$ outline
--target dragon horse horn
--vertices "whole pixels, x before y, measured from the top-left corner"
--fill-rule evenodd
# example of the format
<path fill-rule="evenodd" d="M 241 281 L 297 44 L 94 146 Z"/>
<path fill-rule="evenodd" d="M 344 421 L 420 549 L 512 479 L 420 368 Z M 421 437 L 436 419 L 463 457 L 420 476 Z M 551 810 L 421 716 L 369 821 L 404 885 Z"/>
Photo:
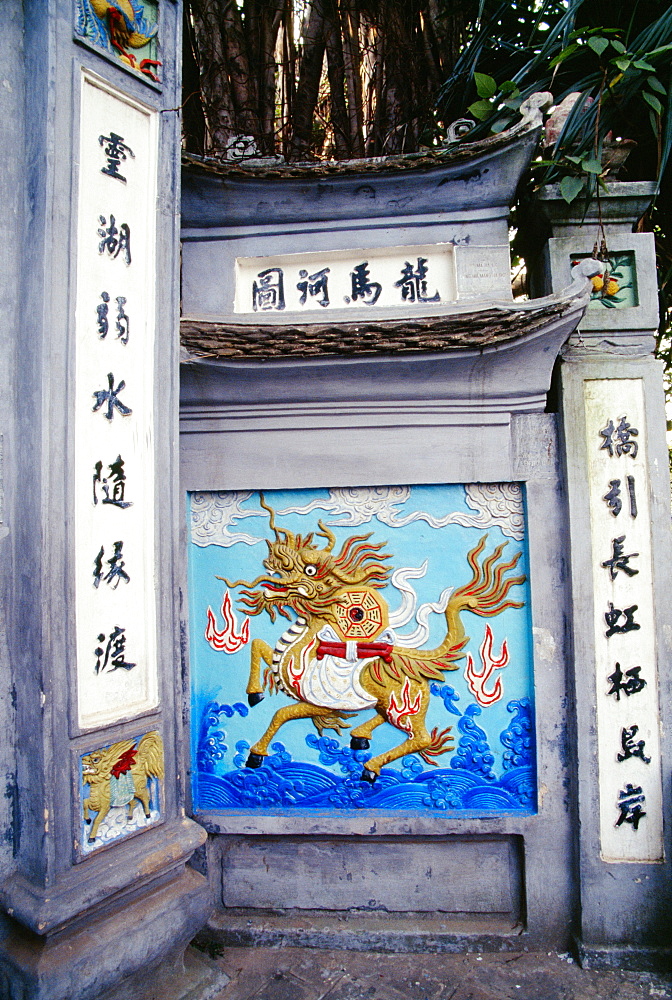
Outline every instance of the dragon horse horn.
<path fill-rule="evenodd" d="M 275 533 L 276 542 L 284 542 L 288 544 L 293 544 L 294 538 L 293 533 L 286 530 L 277 528 L 275 522 L 275 512 L 271 506 L 266 503 L 263 493 L 260 491 L 259 496 L 260 502 L 260 506 L 269 513 L 269 523 L 271 530 Z"/>
<path fill-rule="evenodd" d="M 324 551 L 328 552 L 332 552 L 336 541 L 335 535 L 330 530 L 320 519 L 317 524 L 321 530 L 317 532 L 318 536 L 326 538 L 328 543 Z"/>
<path fill-rule="evenodd" d="M 260 506 L 269 513 L 269 520 L 270 528 L 274 533 L 277 541 L 281 541 L 275 522 L 275 513 L 272 507 L 266 503 L 263 493 L 259 492 L 259 498 Z"/>

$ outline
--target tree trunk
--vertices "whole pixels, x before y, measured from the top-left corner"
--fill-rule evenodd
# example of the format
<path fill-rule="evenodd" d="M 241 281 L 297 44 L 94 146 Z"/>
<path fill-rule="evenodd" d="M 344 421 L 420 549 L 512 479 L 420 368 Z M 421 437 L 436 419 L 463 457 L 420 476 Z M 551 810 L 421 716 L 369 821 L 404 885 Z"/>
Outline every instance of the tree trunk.
<path fill-rule="evenodd" d="M 294 160 L 309 158 L 311 153 L 313 126 L 313 116 L 317 103 L 325 53 L 325 19 L 323 0 L 314 0 L 302 36 L 302 51 L 299 76 L 294 107 L 293 135 L 291 141 L 289 159 Z"/>
<path fill-rule="evenodd" d="M 206 124 L 201 93 L 199 68 L 196 56 L 196 42 L 194 30 L 186 4 L 183 10 L 183 135 L 186 148 L 201 155 L 205 153 L 206 141 Z"/>
<path fill-rule="evenodd" d="M 325 0 L 325 30 L 328 78 L 331 107 L 331 123 L 333 131 L 336 159 L 344 159 L 352 156 L 350 137 L 350 126 L 345 95 L 345 66 L 342 41 L 342 28 L 340 14 L 336 0 Z"/>
<path fill-rule="evenodd" d="M 478 16 L 478 0 L 306 0 L 298 54 L 294 41 L 294 22 L 302 0 L 184 0 L 188 14 L 185 33 L 185 100 L 193 84 L 193 63 L 189 65 L 189 39 L 192 35 L 200 72 L 201 100 L 206 130 L 191 106 L 184 111 L 186 144 L 200 151 L 224 150 L 230 137 L 251 134 L 262 152 L 273 153 L 279 145 L 289 161 L 327 154 L 342 158 L 416 151 L 419 143 L 432 141 L 435 131 L 434 96 L 459 51 L 466 23 Z"/>
<path fill-rule="evenodd" d="M 362 87 L 362 72 L 360 42 L 360 21 L 359 14 L 352 0 L 343 0 L 341 7 L 341 22 L 343 37 L 344 66 L 348 111 L 351 154 L 355 157 L 364 157 L 363 125 L 364 111 Z"/>
<path fill-rule="evenodd" d="M 239 8 L 235 0 L 230 0 L 223 4 L 222 20 L 224 41 L 226 48 L 226 56 L 237 122 L 242 133 L 252 135 L 258 142 L 261 138 L 261 130 L 258 109 L 256 78 L 251 69 L 246 36 Z"/>
<path fill-rule="evenodd" d="M 235 134 L 236 119 L 222 34 L 222 0 L 190 0 L 190 9 L 198 58 L 203 109 L 207 128 L 205 151 L 221 150 L 225 148 L 230 137 Z"/>

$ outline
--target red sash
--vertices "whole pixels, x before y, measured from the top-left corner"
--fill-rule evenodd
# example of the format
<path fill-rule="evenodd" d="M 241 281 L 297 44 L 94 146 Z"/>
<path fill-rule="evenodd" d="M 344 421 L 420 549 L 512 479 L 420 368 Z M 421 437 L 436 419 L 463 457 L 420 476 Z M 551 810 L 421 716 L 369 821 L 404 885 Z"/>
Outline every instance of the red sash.
<path fill-rule="evenodd" d="M 357 658 L 362 659 L 372 657 L 381 657 L 387 664 L 391 663 L 393 646 L 392 644 L 383 642 L 358 642 L 356 646 L 357 654 Z M 317 648 L 316 655 L 318 660 L 323 659 L 325 655 L 330 655 L 341 658 L 346 658 L 346 643 L 330 641 L 320 640 Z"/>

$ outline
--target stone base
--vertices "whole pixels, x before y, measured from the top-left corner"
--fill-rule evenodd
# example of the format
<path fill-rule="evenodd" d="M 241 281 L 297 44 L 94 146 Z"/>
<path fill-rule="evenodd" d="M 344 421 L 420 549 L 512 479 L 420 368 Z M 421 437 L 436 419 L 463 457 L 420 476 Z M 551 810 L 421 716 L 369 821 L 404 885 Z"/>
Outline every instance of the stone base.
<path fill-rule="evenodd" d="M 197 937 L 196 943 L 214 955 L 221 954 L 226 947 L 309 948 L 325 950 L 370 951 L 385 953 L 460 953 L 472 951 L 485 952 L 519 952 L 530 945 L 530 938 L 522 926 L 493 918 L 454 921 L 438 918 L 422 919 L 388 916 L 384 918 L 336 915 L 326 916 L 304 916 L 256 914 L 250 911 L 243 915 L 216 913 Z"/>
<path fill-rule="evenodd" d="M 93 1000 L 125 979 L 137 974 L 147 982 L 147 973 L 166 959 L 176 968 L 189 941 L 205 922 L 211 907 L 211 899 L 206 879 L 189 868 L 185 868 L 180 874 L 133 897 L 108 904 L 105 910 L 45 937 L 38 936 L 15 922 L 11 922 L 9 935 L 0 943 L 0 996 L 20 1000 Z M 141 996 L 136 984 L 135 997 Z"/>
<path fill-rule="evenodd" d="M 662 973 L 672 971 L 672 947 L 652 947 L 622 944 L 591 946 L 575 938 L 573 942 L 573 949 L 581 967 L 590 970 L 629 970 Z"/>

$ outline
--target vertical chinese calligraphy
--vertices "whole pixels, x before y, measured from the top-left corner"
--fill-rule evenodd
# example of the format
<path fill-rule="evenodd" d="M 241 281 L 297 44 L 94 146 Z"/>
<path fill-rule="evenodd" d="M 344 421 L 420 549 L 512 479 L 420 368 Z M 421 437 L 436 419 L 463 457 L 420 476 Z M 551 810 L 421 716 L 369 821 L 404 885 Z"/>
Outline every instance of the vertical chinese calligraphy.
<path fill-rule="evenodd" d="M 100 145 L 104 148 L 104 155 L 107 160 L 107 165 L 101 168 L 101 172 L 120 181 L 125 184 L 128 179 L 120 173 L 119 168 L 121 162 L 126 160 L 128 156 L 134 159 L 134 154 L 130 147 L 124 142 L 123 137 L 112 131 L 108 136 L 100 135 L 98 140 Z"/>
<path fill-rule="evenodd" d="M 662 811 L 652 577 L 644 404 L 641 380 L 603 380 L 584 382 L 588 441 L 589 498 L 592 535 L 595 645 L 601 853 L 605 860 L 621 861 L 658 860 L 662 852 Z"/>
<path fill-rule="evenodd" d="M 79 158 L 77 289 L 75 352 L 75 567 L 78 723 L 85 728 L 95 728 L 148 710 L 157 705 L 156 609 L 155 605 L 156 551 L 154 523 L 154 361 L 155 213 L 158 152 L 158 114 L 113 87 L 83 72 Z"/>

